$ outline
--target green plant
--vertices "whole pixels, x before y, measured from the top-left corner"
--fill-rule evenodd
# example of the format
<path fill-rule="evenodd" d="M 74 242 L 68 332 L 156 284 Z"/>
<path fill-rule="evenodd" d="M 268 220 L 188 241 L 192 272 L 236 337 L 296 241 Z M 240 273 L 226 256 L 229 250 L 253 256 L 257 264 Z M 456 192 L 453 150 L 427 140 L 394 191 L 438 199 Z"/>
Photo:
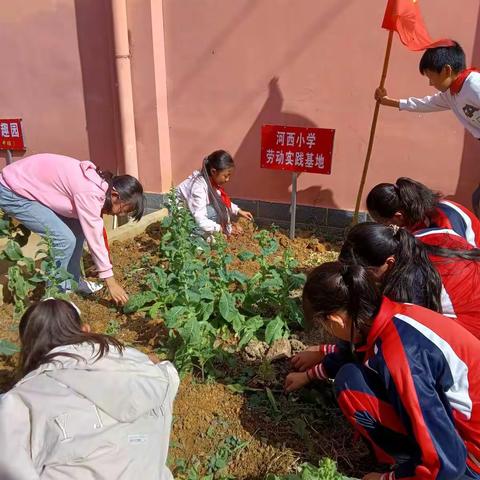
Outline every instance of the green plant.
<path fill-rule="evenodd" d="M 111 319 L 108 323 L 105 332 L 107 335 L 114 336 L 118 335 L 120 331 L 120 326 L 119 322 L 114 319 Z"/>
<path fill-rule="evenodd" d="M 19 347 L 15 344 L 6 340 L 1 339 L 0 342 L 0 355 L 6 356 L 10 356 L 20 351 Z"/>
<path fill-rule="evenodd" d="M 17 239 L 19 235 L 11 220 L 6 220 L 2 217 L 0 221 L 0 236 L 8 238 L 5 248 L 0 253 L 0 259 L 9 261 L 13 264 L 8 269 L 8 280 L 7 287 L 13 297 L 14 309 L 14 317 L 19 318 L 25 310 L 27 304 L 32 298 L 33 293 L 37 286 L 41 286 L 43 290 L 42 298 L 54 297 L 59 298 L 66 296 L 62 293 L 61 286 L 62 282 L 71 279 L 71 275 L 64 269 L 59 267 L 56 262 L 51 238 L 47 235 L 40 241 L 34 258 L 25 256 Z"/>
<path fill-rule="evenodd" d="M 255 259 L 259 266 L 259 272 L 250 278 L 230 268 L 232 257 L 227 251 L 227 243 L 223 235 L 217 235 L 209 242 L 194 233 L 196 229 L 195 221 L 187 208 L 177 200 L 175 191 L 171 191 L 168 196 L 169 215 L 162 221 L 162 237 L 159 249 L 160 263 L 152 267 L 141 292 L 132 296 L 125 308 L 124 312 L 145 311 L 151 318 L 162 317 L 169 331 L 169 339 L 165 348 L 178 368 L 183 372 L 198 366 L 204 377 L 206 369 L 211 370 L 213 358 L 219 355 L 219 349 L 230 351 L 243 347 L 256 336 L 264 337 L 268 343 L 288 334 L 290 325 L 300 323 L 302 319 L 298 299 L 293 297 L 291 292 L 303 284 L 304 276 L 294 271 L 296 263 L 288 252 L 273 261 L 269 257 L 278 250 L 278 243 L 269 232 L 263 231 L 256 236 L 260 247 L 260 255 L 244 252 L 238 256 L 242 260 Z"/>
<path fill-rule="evenodd" d="M 284 475 L 277 475 L 269 474 L 266 476 L 266 480 L 348 480 L 348 478 L 340 474 L 337 469 L 335 461 L 328 458 L 323 458 L 319 463 L 319 467 L 306 463 L 300 465 L 296 473 Z"/>

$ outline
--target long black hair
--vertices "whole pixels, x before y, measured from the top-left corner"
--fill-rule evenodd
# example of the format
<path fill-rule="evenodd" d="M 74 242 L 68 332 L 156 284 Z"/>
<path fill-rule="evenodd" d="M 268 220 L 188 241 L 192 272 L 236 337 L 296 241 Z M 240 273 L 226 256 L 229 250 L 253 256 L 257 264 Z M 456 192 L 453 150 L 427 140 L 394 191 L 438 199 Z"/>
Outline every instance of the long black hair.
<path fill-rule="evenodd" d="M 230 221 L 230 214 L 227 207 L 217 192 L 217 190 L 213 184 L 211 177 L 213 168 L 218 172 L 230 168 L 234 167 L 234 162 L 232 157 L 226 150 L 216 150 L 204 158 L 200 174 L 206 182 L 208 189 L 209 199 L 218 216 L 218 221 L 224 230 Z"/>
<path fill-rule="evenodd" d="M 414 303 L 438 312 L 442 312 L 441 303 L 441 296 L 442 284 L 440 275 L 430 260 L 425 246 L 410 233 L 406 229 L 372 222 L 365 222 L 355 226 L 349 231 L 340 253 L 339 259 L 343 262 L 359 265 L 365 268 L 383 266 L 389 257 L 393 256 L 395 260 L 392 267 L 385 275 L 382 281 L 382 293 L 394 301 Z"/>
<path fill-rule="evenodd" d="M 398 211 L 403 213 L 408 226 L 412 226 L 432 216 L 441 198 L 441 194 L 434 192 L 426 186 L 421 183 L 406 177 L 397 178 L 396 184 L 386 183 L 381 183 L 375 186 L 369 193 L 366 201 L 368 210 L 374 219 L 391 219 Z"/>
<path fill-rule="evenodd" d="M 79 312 L 70 302 L 58 299 L 49 299 L 30 306 L 23 315 L 20 321 L 19 329 L 21 345 L 21 359 L 20 364 L 21 370 L 24 375 L 34 370 L 43 364 L 53 361 L 59 356 L 64 356 L 81 359 L 80 356 L 67 352 L 49 353 L 53 348 L 69 345 L 80 344 L 86 342 L 99 349 L 95 356 L 97 360 L 104 356 L 112 347 L 122 352 L 124 348 L 121 342 L 112 337 L 102 334 L 82 331 L 82 323 Z"/>
<path fill-rule="evenodd" d="M 108 183 L 108 188 L 106 193 L 106 197 L 103 209 L 104 213 L 111 213 L 112 207 L 112 191 L 114 190 L 119 196 L 120 200 L 129 204 L 132 208 L 132 212 L 129 216 L 138 222 L 143 216 L 145 208 L 145 198 L 142 185 L 135 177 L 128 175 L 113 175 L 111 172 L 102 170 L 97 167 L 97 173 L 102 179 Z"/>
<path fill-rule="evenodd" d="M 378 312 L 382 301 L 382 295 L 379 289 L 365 268 L 359 265 L 347 264 L 338 261 L 324 263 L 311 271 L 308 275 L 303 291 L 303 304 L 308 304 L 315 318 L 326 322 L 326 316 L 341 311 L 346 311 L 351 320 L 350 341 L 353 347 L 355 332 L 359 333 L 364 341 L 367 336 L 374 318 Z"/>

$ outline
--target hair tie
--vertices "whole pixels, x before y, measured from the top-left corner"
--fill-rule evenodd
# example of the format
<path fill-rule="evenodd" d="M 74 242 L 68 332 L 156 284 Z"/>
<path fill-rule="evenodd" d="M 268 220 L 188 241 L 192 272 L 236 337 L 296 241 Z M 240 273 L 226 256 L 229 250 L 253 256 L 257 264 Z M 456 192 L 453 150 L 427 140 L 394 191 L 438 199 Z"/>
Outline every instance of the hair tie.
<path fill-rule="evenodd" d="M 393 224 L 387 225 L 394 231 L 393 236 L 396 236 L 401 227 L 397 225 Z"/>

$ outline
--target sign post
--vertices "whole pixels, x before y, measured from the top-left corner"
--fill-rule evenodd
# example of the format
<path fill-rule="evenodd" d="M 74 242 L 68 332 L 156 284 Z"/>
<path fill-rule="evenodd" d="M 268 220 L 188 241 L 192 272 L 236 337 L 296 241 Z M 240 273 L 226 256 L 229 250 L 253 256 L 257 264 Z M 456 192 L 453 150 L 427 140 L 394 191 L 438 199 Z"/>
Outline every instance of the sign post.
<path fill-rule="evenodd" d="M 334 135 L 336 130 L 308 127 L 269 125 L 263 125 L 261 133 L 262 138 L 261 147 L 261 168 L 292 171 L 292 183 L 290 220 L 290 238 L 293 239 L 295 235 L 297 192 L 297 177 L 299 172 L 323 174 L 331 174 Z"/>
<path fill-rule="evenodd" d="M 6 151 L 6 161 L 7 165 L 13 162 L 13 158 L 12 151 L 19 151 L 24 152 L 26 149 L 24 144 L 23 133 L 21 122 L 21 118 L 16 118 L 14 119 L 0 119 L 0 150 Z"/>
<path fill-rule="evenodd" d="M 292 240 L 295 236 L 296 211 L 297 191 L 297 173 L 293 171 L 292 176 L 292 182 L 291 205 L 291 213 L 290 230 L 290 234 L 289 236 Z"/>

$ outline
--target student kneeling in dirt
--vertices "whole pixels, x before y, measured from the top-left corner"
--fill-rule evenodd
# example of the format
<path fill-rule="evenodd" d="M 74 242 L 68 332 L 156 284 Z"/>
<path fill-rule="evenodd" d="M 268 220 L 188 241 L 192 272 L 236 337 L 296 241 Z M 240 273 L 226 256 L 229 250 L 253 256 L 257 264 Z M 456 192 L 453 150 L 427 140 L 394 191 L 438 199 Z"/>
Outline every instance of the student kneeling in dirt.
<path fill-rule="evenodd" d="M 331 262 L 317 267 L 309 274 L 303 292 L 303 302 L 313 314 L 313 318 L 334 336 L 351 344 L 350 355 L 339 356 L 327 369 L 328 378 L 334 378 L 336 395 L 340 408 L 350 423 L 372 446 L 378 461 L 392 466 L 392 471 L 386 474 L 372 473 L 365 476 L 364 480 L 388 480 L 404 478 L 433 479 L 480 479 L 480 380 L 478 376 L 480 365 L 480 341 L 455 321 L 425 308 L 410 304 L 394 302 L 382 296 L 374 280 L 362 266 Z M 310 382 L 307 371 L 288 374 L 285 387 L 288 392 Z"/>
<path fill-rule="evenodd" d="M 0 476 L 2 480 L 66 479 L 81 480 L 112 479 L 166 480 L 174 478 L 166 465 L 172 416 L 172 407 L 179 383 L 178 373 L 170 362 L 153 363 L 147 356 L 134 349 L 125 347 L 113 337 L 91 333 L 88 324 L 82 324 L 77 307 L 67 301 L 50 299 L 31 306 L 22 317 L 20 327 L 22 379 L 7 393 L 0 398 Z"/>
<path fill-rule="evenodd" d="M 235 167 L 233 159 L 229 153 L 223 150 L 217 150 L 206 157 L 203 162 L 201 171 L 196 171 L 177 187 L 177 191 L 188 207 L 194 217 L 201 234 L 207 237 L 216 232 L 223 232 L 226 236 L 243 232 L 239 225 L 231 223 L 232 216 L 242 217 L 252 221 L 253 217 L 251 213 L 243 210 L 233 203 L 223 187 L 230 179 Z"/>

